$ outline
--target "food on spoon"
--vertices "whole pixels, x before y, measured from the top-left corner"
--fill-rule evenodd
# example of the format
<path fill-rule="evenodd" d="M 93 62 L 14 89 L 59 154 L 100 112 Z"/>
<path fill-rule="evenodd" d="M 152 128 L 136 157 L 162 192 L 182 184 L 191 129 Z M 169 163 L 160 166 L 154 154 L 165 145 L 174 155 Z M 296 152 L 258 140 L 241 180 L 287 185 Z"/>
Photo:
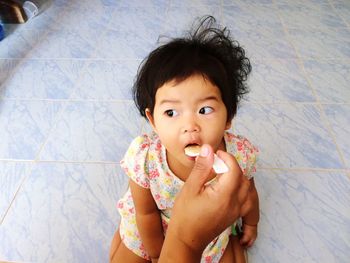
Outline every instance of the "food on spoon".
<path fill-rule="evenodd" d="M 213 167 L 214 171 L 218 174 L 225 173 L 229 170 L 227 166 L 222 159 L 220 159 L 215 153 L 214 156 L 214 162 Z M 201 147 L 198 145 L 190 145 L 185 148 L 185 154 L 190 157 L 195 157 L 199 155 Z"/>
<path fill-rule="evenodd" d="M 195 157 L 199 155 L 200 153 L 200 149 L 202 148 L 198 145 L 190 145 L 185 148 L 185 154 L 190 157 Z"/>

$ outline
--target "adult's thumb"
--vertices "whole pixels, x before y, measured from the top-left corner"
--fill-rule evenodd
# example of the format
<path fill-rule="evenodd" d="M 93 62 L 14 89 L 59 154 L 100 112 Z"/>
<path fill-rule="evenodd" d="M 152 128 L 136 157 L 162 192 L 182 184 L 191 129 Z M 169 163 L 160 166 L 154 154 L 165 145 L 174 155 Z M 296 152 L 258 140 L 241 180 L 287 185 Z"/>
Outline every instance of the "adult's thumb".
<path fill-rule="evenodd" d="M 196 159 L 194 167 L 191 172 L 186 182 L 186 183 L 190 184 L 192 189 L 199 192 L 202 188 L 206 182 L 209 175 L 210 175 L 214 160 L 214 155 L 212 147 L 209 145 L 205 144 L 203 145 L 202 145 L 200 154 Z"/>

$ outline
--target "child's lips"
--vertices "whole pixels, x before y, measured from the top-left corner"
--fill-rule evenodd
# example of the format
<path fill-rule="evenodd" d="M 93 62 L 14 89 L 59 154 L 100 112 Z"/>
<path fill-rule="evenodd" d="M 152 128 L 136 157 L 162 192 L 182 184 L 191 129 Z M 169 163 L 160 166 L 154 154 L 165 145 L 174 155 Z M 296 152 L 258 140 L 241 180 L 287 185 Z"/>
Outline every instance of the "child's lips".
<path fill-rule="evenodd" d="M 189 160 L 194 161 L 196 160 L 196 157 L 188 156 L 186 154 L 186 156 Z"/>

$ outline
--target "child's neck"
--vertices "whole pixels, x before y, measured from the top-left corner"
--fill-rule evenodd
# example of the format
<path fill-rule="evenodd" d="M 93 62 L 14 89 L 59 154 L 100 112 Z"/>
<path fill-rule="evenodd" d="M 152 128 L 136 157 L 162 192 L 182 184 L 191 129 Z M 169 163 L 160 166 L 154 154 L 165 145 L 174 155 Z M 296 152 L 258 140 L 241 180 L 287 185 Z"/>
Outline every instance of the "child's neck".
<path fill-rule="evenodd" d="M 183 165 L 175 159 L 173 158 L 169 158 L 169 156 L 168 156 L 167 160 L 169 168 L 173 173 L 175 175 L 181 180 L 184 181 L 186 181 L 189 175 L 193 168 L 191 167 L 185 166 Z"/>

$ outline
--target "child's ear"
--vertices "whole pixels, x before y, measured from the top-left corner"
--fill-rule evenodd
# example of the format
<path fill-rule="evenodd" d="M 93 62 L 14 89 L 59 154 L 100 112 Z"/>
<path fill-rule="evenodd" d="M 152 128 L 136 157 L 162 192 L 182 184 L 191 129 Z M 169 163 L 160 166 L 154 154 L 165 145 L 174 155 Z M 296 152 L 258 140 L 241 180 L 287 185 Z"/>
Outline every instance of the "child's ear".
<path fill-rule="evenodd" d="M 145 113 L 148 120 L 154 131 L 157 132 L 156 129 L 154 121 L 154 119 L 151 112 L 149 108 L 146 108 Z"/>
<path fill-rule="evenodd" d="M 232 119 L 231 119 L 227 121 L 225 128 L 225 130 L 229 130 L 231 127 L 232 123 Z"/>

